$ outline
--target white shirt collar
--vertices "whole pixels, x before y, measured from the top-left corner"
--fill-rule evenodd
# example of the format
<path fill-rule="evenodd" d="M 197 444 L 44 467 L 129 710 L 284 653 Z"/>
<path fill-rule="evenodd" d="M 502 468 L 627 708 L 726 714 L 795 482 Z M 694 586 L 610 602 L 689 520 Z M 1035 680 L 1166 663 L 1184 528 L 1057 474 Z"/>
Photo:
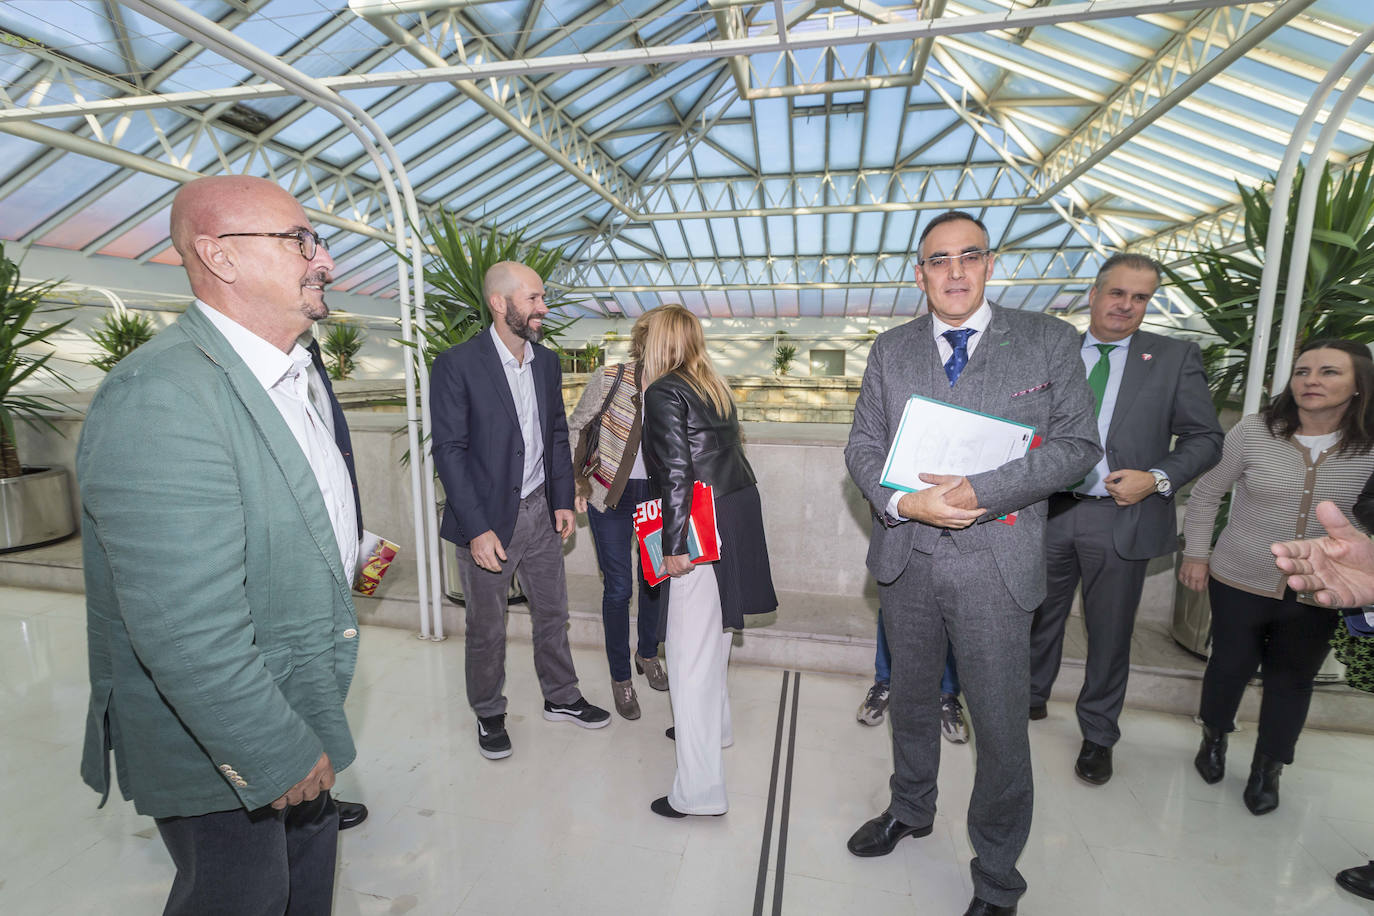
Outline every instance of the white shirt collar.
<path fill-rule="evenodd" d="M 290 354 L 286 353 L 213 307 L 197 299 L 196 304 L 245 363 L 264 389 L 271 389 L 285 376 L 294 371 L 303 371 L 310 363 L 310 355 L 298 342 L 294 343 Z"/>
<path fill-rule="evenodd" d="M 1108 342 L 1097 339 L 1090 330 L 1085 330 L 1084 337 L 1083 349 L 1094 347 L 1099 344 L 1109 343 L 1124 350 L 1129 348 L 1134 333 L 1116 341 Z"/>
<path fill-rule="evenodd" d="M 497 354 L 502 363 L 517 369 L 530 365 L 534 355 L 533 345 L 527 340 L 521 340 L 524 345 L 523 362 L 518 361 L 516 357 L 510 350 L 497 332 L 495 321 L 489 328 L 489 332 L 498 349 Z"/>
<path fill-rule="evenodd" d="M 992 317 L 991 309 L 985 297 L 978 309 L 962 324 L 957 327 L 968 328 L 981 333 L 985 331 L 990 324 Z M 938 339 L 942 337 L 945 331 L 956 329 L 956 327 L 945 322 L 932 311 L 930 312 L 933 322 L 934 336 Z"/>

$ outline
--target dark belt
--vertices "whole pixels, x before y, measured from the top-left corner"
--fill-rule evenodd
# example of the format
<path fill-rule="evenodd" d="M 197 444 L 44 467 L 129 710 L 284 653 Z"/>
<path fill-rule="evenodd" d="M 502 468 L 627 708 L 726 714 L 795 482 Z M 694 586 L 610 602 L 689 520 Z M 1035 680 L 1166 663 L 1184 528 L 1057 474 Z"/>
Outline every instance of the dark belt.
<path fill-rule="evenodd" d="M 1055 497 L 1071 499 L 1079 501 L 1091 501 L 1110 500 L 1115 498 L 1109 495 L 1101 496 L 1073 491 L 1061 491 L 1054 494 Z"/>

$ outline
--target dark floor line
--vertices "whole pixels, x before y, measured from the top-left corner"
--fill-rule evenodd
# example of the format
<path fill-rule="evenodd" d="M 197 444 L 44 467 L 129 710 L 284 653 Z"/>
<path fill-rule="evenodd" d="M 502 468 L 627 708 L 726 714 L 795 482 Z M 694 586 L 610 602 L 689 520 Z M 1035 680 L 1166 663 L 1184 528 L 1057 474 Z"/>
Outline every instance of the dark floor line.
<path fill-rule="evenodd" d="M 792 787 L 799 701 L 800 672 L 796 672 L 796 676 L 793 681 L 793 694 L 791 708 L 787 759 L 779 824 L 779 836 L 772 911 L 773 916 L 780 916 L 782 908 L 783 891 L 791 793 Z"/>
<path fill-rule="evenodd" d="M 783 728 L 790 671 L 783 671 L 774 745 L 771 777 L 761 847 L 753 912 L 754 916 L 763 916 L 765 895 L 778 779 Z"/>

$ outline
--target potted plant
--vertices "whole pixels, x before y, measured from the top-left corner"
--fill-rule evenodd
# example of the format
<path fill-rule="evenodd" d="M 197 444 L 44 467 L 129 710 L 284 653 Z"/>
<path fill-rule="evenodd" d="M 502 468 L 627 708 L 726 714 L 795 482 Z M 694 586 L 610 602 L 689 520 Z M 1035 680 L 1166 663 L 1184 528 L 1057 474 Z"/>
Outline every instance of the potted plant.
<path fill-rule="evenodd" d="M 33 327 L 36 315 L 49 310 L 42 306 L 44 298 L 57 284 L 51 282 L 23 285 L 17 263 L 6 256 L 0 241 L 0 521 L 0 552 L 56 541 L 75 531 L 67 471 L 63 468 L 23 467 L 18 450 L 16 421 L 57 429 L 45 413 L 65 409 L 64 405 L 50 397 L 22 389 L 25 383 L 47 378 L 70 388 L 66 379 L 48 364 L 53 353 L 36 354 L 31 347 L 42 343 L 67 326 L 68 320 L 41 328 Z"/>
<path fill-rule="evenodd" d="M 488 329 L 493 319 L 482 292 L 484 276 L 489 268 L 500 261 L 519 261 L 535 271 L 546 284 L 563 259 L 563 247 L 548 250 L 523 242 L 521 232 L 506 236 L 493 230 L 486 234 L 463 230 L 449 214 L 441 214 L 438 222 L 429 222 L 427 231 L 434 256 L 424 267 L 427 321 L 419 330 L 419 345 L 428 369 L 438 354 Z M 454 545 L 444 542 L 444 573 L 446 593 L 455 600 L 463 601 Z M 562 359 L 568 355 L 556 341 L 574 320 L 558 321 L 549 316 L 543 321 L 543 342 L 551 346 Z M 546 289 L 546 305 L 552 310 L 577 303 L 560 289 Z M 510 600 L 524 600 L 516 579 L 512 580 Z"/>
<path fill-rule="evenodd" d="M 786 376 L 789 372 L 797 352 L 797 346 L 784 343 L 777 346 L 775 350 L 772 362 L 773 372 L 778 376 Z"/>
<path fill-rule="evenodd" d="M 354 324 L 340 321 L 331 323 L 320 344 L 322 358 L 331 380 L 338 381 L 350 379 L 356 367 L 355 357 L 361 349 L 366 336 L 362 329 Z"/>
<path fill-rule="evenodd" d="M 105 315 L 98 330 L 91 335 L 102 354 L 89 360 L 90 364 L 105 372 L 113 368 L 119 361 L 152 338 L 156 332 L 154 325 L 147 317 L 134 315 L 126 311 L 121 313 L 111 312 Z"/>
<path fill-rule="evenodd" d="M 1185 271 L 1165 266 L 1168 282 L 1188 298 L 1217 339 L 1203 349 L 1217 411 L 1239 408 L 1254 334 L 1254 314 L 1259 295 L 1262 267 L 1268 257 L 1277 257 L 1283 268 L 1278 289 L 1284 290 L 1300 196 L 1291 197 L 1283 250 L 1269 255 L 1264 251 L 1272 213 L 1272 181 L 1253 190 L 1238 186 L 1246 216 L 1244 247 L 1234 251 L 1224 247 L 1189 254 Z M 1374 185 L 1374 157 L 1367 157 L 1362 164 L 1337 177 L 1327 165 L 1320 183 L 1299 323 L 1298 347 L 1310 338 L 1335 337 L 1366 343 L 1374 341 Z M 1209 651 L 1211 613 L 1206 592 L 1194 593 L 1176 581 L 1172 631 L 1177 643 L 1204 657 Z M 1276 308 L 1269 337 L 1268 366 L 1275 363 L 1281 314 Z M 1226 523 L 1229 494 L 1219 511 L 1213 540 Z M 1293 187 L 1301 187 L 1304 173 L 1299 168 Z M 1175 573 L 1182 554 L 1175 559 Z"/>

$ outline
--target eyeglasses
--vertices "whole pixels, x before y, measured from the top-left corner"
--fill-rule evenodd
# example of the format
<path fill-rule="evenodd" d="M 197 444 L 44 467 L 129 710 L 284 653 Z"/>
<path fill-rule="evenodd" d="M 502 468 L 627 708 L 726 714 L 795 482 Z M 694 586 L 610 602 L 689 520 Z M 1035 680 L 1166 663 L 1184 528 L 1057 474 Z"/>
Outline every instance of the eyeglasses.
<path fill-rule="evenodd" d="M 237 237 L 261 237 L 291 239 L 295 240 L 298 244 L 301 255 L 308 261 L 313 260 L 319 248 L 328 253 L 328 242 L 316 232 L 302 228 L 286 232 L 245 232 L 221 234 L 216 238 Z"/>
<path fill-rule="evenodd" d="M 994 253 L 990 250 L 975 250 L 952 256 L 936 256 L 925 259 L 919 263 L 927 270 L 942 271 L 949 269 L 956 260 L 964 270 L 970 270 L 980 265 Z"/>

